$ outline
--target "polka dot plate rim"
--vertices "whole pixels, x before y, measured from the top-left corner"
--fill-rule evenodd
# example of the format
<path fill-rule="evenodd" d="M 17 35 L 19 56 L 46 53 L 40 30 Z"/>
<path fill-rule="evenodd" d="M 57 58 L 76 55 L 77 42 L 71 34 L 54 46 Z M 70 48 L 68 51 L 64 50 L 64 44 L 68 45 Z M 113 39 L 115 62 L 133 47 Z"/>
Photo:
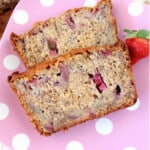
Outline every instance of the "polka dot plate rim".
<path fill-rule="evenodd" d="M 148 63 L 148 57 L 142 60 L 133 67 L 134 72 L 137 85 L 138 95 L 139 97 L 137 103 L 130 107 L 105 116 L 101 118 L 86 122 L 80 125 L 74 127 L 64 132 L 60 132 L 50 137 L 44 137 L 38 134 L 32 125 L 29 120 L 13 92 L 12 92 L 7 83 L 7 76 L 13 72 L 18 71 L 23 72 L 25 68 L 21 61 L 13 50 L 13 48 L 9 40 L 9 36 L 12 31 L 19 34 L 28 31 L 35 22 L 45 20 L 51 17 L 57 16 L 66 10 L 72 8 L 86 6 L 94 6 L 98 0 L 74 0 L 70 1 L 60 0 L 33 0 L 32 2 L 24 0 L 21 0 L 13 12 L 12 16 L 11 16 L 6 29 L 0 42 L 0 68 L 1 72 L 0 77 L 0 150 L 5 148 L 17 150 L 19 149 L 34 150 L 32 149 L 41 150 L 48 150 L 50 147 L 54 150 L 97 150 L 101 149 L 110 150 L 137 150 L 141 149 L 148 150 L 148 110 L 149 112 L 148 103 L 148 85 L 150 82 L 148 79 L 148 72 L 149 68 Z M 123 29 L 142 29 L 140 28 L 149 29 L 145 18 L 148 18 L 148 13 L 149 6 L 142 3 L 137 0 L 112 0 L 113 6 L 113 12 L 117 20 L 119 28 L 119 37 L 123 39 Z M 141 140 L 142 138 L 144 142 L 136 142 Z"/>

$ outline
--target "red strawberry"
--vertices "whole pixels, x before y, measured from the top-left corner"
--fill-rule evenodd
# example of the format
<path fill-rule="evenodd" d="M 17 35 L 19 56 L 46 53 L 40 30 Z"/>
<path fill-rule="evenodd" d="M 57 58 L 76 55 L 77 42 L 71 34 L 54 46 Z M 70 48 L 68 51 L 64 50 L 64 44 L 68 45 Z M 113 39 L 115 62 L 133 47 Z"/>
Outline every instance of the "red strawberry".
<path fill-rule="evenodd" d="M 130 54 L 132 62 L 132 64 L 134 64 L 141 59 L 149 55 L 149 41 L 145 39 L 137 38 L 129 38 L 125 40 L 126 43 L 129 49 Z"/>
<path fill-rule="evenodd" d="M 149 40 L 150 32 L 146 31 L 147 30 L 143 30 L 135 31 L 126 30 L 124 31 L 128 33 L 128 35 L 125 41 L 129 49 L 129 51 L 131 58 L 132 64 L 134 64 L 140 60 L 141 59 L 149 55 L 149 50 L 150 42 Z"/>

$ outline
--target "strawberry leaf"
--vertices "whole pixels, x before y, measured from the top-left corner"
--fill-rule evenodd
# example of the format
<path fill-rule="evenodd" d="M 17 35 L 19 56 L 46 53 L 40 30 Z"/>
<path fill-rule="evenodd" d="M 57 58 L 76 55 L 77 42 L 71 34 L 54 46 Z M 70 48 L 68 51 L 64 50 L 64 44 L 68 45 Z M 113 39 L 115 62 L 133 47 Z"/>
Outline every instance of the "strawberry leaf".
<path fill-rule="evenodd" d="M 143 29 L 138 31 L 136 30 L 132 30 L 124 29 L 124 32 L 128 33 L 126 34 L 126 38 L 133 38 L 137 37 L 150 40 L 150 31 L 145 30 Z"/>
<path fill-rule="evenodd" d="M 150 40 L 150 31 L 149 33 L 146 37 L 146 39 Z"/>
<path fill-rule="evenodd" d="M 137 37 L 141 38 L 145 38 L 144 39 L 149 37 L 150 32 L 146 30 L 139 30 L 137 33 Z"/>
<path fill-rule="evenodd" d="M 137 37 L 137 31 L 135 30 L 130 30 L 126 29 L 123 31 L 127 33 L 126 38 L 132 38 Z"/>
<path fill-rule="evenodd" d="M 129 34 L 132 34 L 138 31 L 135 30 L 132 30 L 124 29 L 123 31 Z"/>

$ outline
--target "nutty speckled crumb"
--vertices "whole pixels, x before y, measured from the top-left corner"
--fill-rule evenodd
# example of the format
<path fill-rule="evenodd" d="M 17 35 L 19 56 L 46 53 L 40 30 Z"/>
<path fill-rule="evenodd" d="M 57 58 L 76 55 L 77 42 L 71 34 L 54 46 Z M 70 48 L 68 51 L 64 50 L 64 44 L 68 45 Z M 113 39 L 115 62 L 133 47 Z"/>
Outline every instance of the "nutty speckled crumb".
<path fill-rule="evenodd" d="M 36 127 L 39 132 L 44 135 L 50 135 L 60 130 L 66 129 L 72 126 L 91 119 L 97 118 L 104 115 L 119 109 L 127 107 L 135 103 L 137 97 L 133 75 L 129 56 L 128 51 L 121 41 L 117 46 L 109 47 L 95 47 L 84 49 L 79 49 L 71 51 L 71 52 L 56 58 L 51 61 L 41 63 L 29 69 L 25 72 L 20 74 L 19 73 L 15 73 L 8 77 L 8 81 L 13 90 L 15 91 L 22 105 L 26 111 L 29 116 L 31 121 Z"/>

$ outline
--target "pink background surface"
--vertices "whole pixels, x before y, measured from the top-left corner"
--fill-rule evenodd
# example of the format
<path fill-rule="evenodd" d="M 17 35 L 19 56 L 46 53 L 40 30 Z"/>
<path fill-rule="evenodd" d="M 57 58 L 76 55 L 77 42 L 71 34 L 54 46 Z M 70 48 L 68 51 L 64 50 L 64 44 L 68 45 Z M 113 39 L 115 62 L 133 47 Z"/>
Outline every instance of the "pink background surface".
<path fill-rule="evenodd" d="M 111 120 L 113 124 L 113 130 L 110 134 L 106 135 L 101 134 L 96 131 L 95 126 L 97 119 L 93 120 L 71 128 L 64 132 L 60 132 L 53 135 L 49 137 L 43 137 L 35 130 L 33 126 L 30 122 L 24 111 L 20 105 L 15 94 L 11 90 L 7 82 L 7 76 L 16 71 L 21 71 L 25 70 L 21 60 L 19 65 L 16 69 L 10 70 L 5 67 L 3 62 L 5 57 L 10 54 L 17 55 L 14 51 L 9 40 L 9 36 L 12 31 L 19 34 L 26 31 L 38 20 L 44 20 L 50 17 L 58 16 L 67 9 L 83 6 L 86 0 L 56 0 L 52 6 L 48 7 L 43 7 L 40 2 L 40 0 L 21 0 L 14 11 L 11 17 L 4 34 L 1 40 L 0 47 L 0 103 L 3 103 L 7 105 L 9 109 L 9 114 L 7 118 L 3 120 L 0 120 L 0 142 L 4 143 L 9 147 L 13 149 L 12 142 L 14 136 L 20 133 L 26 134 L 30 140 L 30 144 L 28 150 L 66 150 L 67 144 L 72 141 L 79 141 L 83 146 L 84 150 L 124 150 L 124 148 L 130 146 L 135 148 L 135 150 L 149 150 L 148 145 L 148 136 L 149 103 L 149 95 L 148 86 L 150 82 L 149 77 L 149 61 L 148 57 L 142 60 L 135 65 L 133 67 L 137 88 L 140 105 L 138 109 L 131 111 L 125 109 L 112 113 L 104 117 Z M 132 0 L 112 0 L 113 6 L 113 13 L 117 20 L 119 28 L 119 35 L 122 39 L 124 34 L 123 34 L 122 30 L 126 28 L 129 29 L 149 29 L 148 24 L 148 13 L 150 6 L 143 4 L 144 9 L 143 13 L 139 16 L 131 16 L 128 12 L 128 7 Z M 20 25 L 15 23 L 13 15 L 16 11 L 21 9 L 28 12 L 29 18 L 28 22 L 24 24 Z"/>

